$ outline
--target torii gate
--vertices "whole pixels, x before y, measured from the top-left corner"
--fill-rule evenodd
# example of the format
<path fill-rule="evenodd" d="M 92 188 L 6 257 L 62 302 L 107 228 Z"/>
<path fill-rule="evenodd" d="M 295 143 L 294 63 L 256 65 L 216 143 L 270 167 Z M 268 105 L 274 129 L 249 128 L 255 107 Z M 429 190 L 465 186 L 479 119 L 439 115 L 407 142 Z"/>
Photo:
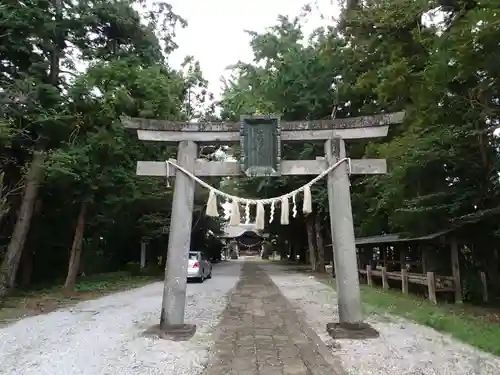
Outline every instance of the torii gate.
<path fill-rule="evenodd" d="M 281 122 L 279 116 L 242 116 L 241 122 L 212 122 L 190 123 L 137 118 L 121 118 L 125 128 L 136 129 L 139 140 L 178 143 L 177 164 L 199 177 L 228 176 L 240 176 L 242 172 L 252 176 L 317 175 L 346 156 L 345 141 L 380 138 L 388 134 L 389 125 L 402 122 L 405 112 L 340 119 L 309 121 Z M 386 159 L 355 159 L 350 161 L 350 172 L 346 165 L 337 168 L 330 172 L 327 179 L 330 221 L 333 242 L 339 313 L 339 327 L 357 329 L 363 323 L 351 203 L 349 174 L 385 174 L 387 170 Z M 137 161 L 137 176 L 176 177 L 173 198 L 167 261 L 159 330 L 168 334 L 183 333 L 189 335 L 195 333 L 195 326 L 184 323 L 186 294 L 188 254 L 190 247 L 190 240 L 194 199 L 195 182 L 181 171 L 166 167 L 165 161 Z M 313 160 L 281 160 L 281 142 L 324 142 L 326 157 Z M 228 144 L 240 143 L 242 150 L 241 163 L 198 160 L 198 144 Z"/>

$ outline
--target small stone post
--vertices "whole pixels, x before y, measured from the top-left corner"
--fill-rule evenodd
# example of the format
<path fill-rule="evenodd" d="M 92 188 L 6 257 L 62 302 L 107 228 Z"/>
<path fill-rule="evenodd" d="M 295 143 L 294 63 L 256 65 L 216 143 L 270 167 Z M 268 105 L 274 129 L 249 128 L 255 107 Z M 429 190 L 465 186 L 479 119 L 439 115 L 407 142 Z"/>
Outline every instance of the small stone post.
<path fill-rule="evenodd" d="M 437 304 L 436 291 L 435 277 L 434 272 L 427 272 L 427 281 L 428 287 L 429 301 L 434 304 Z"/>
<path fill-rule="evenodd" d="M 404 294 L 408 294 L 408 273 L 406 269 L 402 269 L 401 271 L 402 287 L 402 293 Z"/>
<path fill-rule="evenodd" d="M 386 267 L 382 267 L 382 281 L 383 289 L 385 290 L 389 289 L 388 278 Z"/>
<path fill-rule="evenodd" d="M 367 285 L 371 287 L 373 286 L 372 272 L 372 268 L 371 265 L 367 265 L 366 268 L 367 281 Z"/>
<path fill-rule="evenodd" d="M 483 302 L 486 303 L 489 301 L 488 291 L 487 284 L 487 280 L 486 273 L 484 272 L 480 272 L 480 276 L 482 287 L 482 292 Z"/>

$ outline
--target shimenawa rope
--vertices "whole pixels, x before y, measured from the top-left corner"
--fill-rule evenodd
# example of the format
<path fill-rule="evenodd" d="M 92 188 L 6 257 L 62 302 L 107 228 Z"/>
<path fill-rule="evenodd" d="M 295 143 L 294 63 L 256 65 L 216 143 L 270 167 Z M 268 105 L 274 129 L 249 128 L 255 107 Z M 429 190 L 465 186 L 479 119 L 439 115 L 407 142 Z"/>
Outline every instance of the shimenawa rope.
<path fill-rule="evenodd" d="M 281 202 L 281 224 L 286 226 L 289 222 L 289 199 L 291 196 L 293 203 L 293 217 L 297 216 L 296 199 L 296 195 L 301 192 L 304 192 L 303 212 L 307 215 L 312 212 L 312 201 L 310 187 L 344 162 L 348 162 L 349 173 L 351 173 L 351 162 L 350 158 L 343 158 L 330 166 L 317 176 L 307 183 L 300 187 L 286 194 L 277 197 L 260 199 L 253 199 L 237 197 L 226 193 L 210 185 L 183 167 L 179 165 L 173 160 L 165 160 L 168 187 L 169 166 L 171 165 L 179 170 L 210 191 L 208 200 L 206 213 L 210 216 L 218 216 L 217 203 L 216 195 L 222 197 L 232 202 L 231 211 L 230 225 L 239 225 L 241 220 L 240 216 L 239 207 L 240 203 L 245 205 L 246 216 L 248 217 L 249 205 L 253 204 L 257 206 L 257 210 L 256 225 L 258 229 L 264 229 L 265 215 L 264 205 L 271 204 L 271 213 L 269 222 L 273 221 L 276 202 Z"/>

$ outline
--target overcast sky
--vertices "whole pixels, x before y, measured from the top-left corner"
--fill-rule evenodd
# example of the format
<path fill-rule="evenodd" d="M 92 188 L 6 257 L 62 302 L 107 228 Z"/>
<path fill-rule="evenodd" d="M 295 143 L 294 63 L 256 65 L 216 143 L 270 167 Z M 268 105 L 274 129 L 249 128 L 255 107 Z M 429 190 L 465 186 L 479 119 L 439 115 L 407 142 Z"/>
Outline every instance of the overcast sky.
<path fill-rule="evenodd" d="M 200 63 L 205 77 L 210 83 L 209 90 L 218 96 L 220 92 L 220 77 L 227 74 L 226 67 L 239 61 L 250 61 L 253 55 L 249 46 L 249 38 L 243 30 L 263 31 L 268 27 L 274 25 L 279 14 L 293 16 L 299 15 L 303 6 L 311 0 L 170 0 L 174 11 L 188 21 L 188 27 L 179 31 L 176 40 L 180 47 L 171 57 L 169 63 L 175 68 L 179 68 L 186 55 L 193 55 Z M 313 16 L 308 18 L 308 23 L 303 30 L 308 33 L 317 27 L 332 22 L 321 20 L 320 12 L 329 17 L 337 17 L 339 11 L 338 0 L 312 0 L 314 11 Z"/>
<path fill-rule="evenodd" d="M 319 26 L 332 23 L 331 18 L 338 17 L 339 9 L 338 0 L 256 0 L 249 1 L 236 0 L 170 0 L 173 10 L 187 20 L 188 27 L 178 31 L 176 41 L 179 47 L 170 58 L 169 64 L 178 69 L 185 56 L 192 55 L 200 62 L 204 76 L 209 82 L 209 89 L 218 99 L 221 92 L 220 76 L 228 76 L 227 67 L 239 61 L 251 61 L 253 56 L 249 43 L 250 39 L 244 30 L 262 31 L 275 24 L 279 15 L 298 16 L 304 6 L 310 1 L 313 8 L 313 14 L 306 19 L 308 23 L 304 25 L 304 31 L 306 35 Z M 230 213 L 230 204 L 223 204 L 227 219 Z M 331 19 L 322 19 L 321 14 Z"/>

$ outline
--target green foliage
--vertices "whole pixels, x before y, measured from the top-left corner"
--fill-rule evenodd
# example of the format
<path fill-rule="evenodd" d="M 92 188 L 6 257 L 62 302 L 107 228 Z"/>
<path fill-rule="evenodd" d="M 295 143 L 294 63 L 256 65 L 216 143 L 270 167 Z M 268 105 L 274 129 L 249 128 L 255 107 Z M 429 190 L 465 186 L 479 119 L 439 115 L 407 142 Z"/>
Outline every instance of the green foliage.
<path fill-rule="evenodd" d="M 392 292 L 362 285 L 361 289 L 364 308 L 367 313 L 375 313 L 383 316 L 389 313 L 417 323 L 431 327 L 438 331 L 447 333 L 459 340 L 485 351 L 496 355 L 500 354 L 498 315 L 494 312 L 484 309 L 467 306 L 449 305 L 435 305 L 421 298 L 402 294 L 398 291 Z M 322 280 L 334 289 L 336 280 Z"/>
<path fill-rule="evenodd" d="M 164 160 L 175 155 L 175 147 L 139 142 L 134 132 L 127 132 L 120 123 L 120 116 L 130 116 L 184 121 L 193 116 L 203 116 L 211 101 L 199 64 L 193 57 L 187 57 L 180 72 L 168 66 L 169 55 L 177 46 L 174 40 L 176 28 L 186 26 L 186 21 L 174 12 L 170 4 L 160 1 L 151 2 L 124 0 L 61 1 L 30 0 L 26 2 L 11 1 L 0 6 L 0 152 L 1 192 L 1 216 L 2 245 L 6 246 L 12 232 L 20 202 L 19 193 L 33 149 L 46 150 L 45 177 L 39 193 L 29 235 L 24 251 L 34 254 L 33 281 L 55 280 L 65 276 L 79 212 L 84 202 L 85 209 L 81 274 L 113 271 L 139 258 L 140 241 L 148 241 L 148 257 L 153 264 L 156 256 L 165 255 L 167 236 L 162 229 L 169 226 L 172 192 L 161 179 L 139 178 L 135 174 L 137 160 Z M 201 220 L 194 229 L 193 237 L 204 235 L 210 230 L 217 233 L 221 224 L 216 220 Z M 196 201 L 196 210 L 200 211 L 204 203 Z M 22 260 L 21 275 L 27 269 Z"/>
<path fill-rule="evenodd" d="M 340 27 L 320 28 L 305 40 L 300 25 L 309 18 L 291 20 L 282 16 L 275 25 L 261 33 L 250 32 L 254 59 L 252 63 L 235 63 L 232 77 L 226 84 L 221 104 L 223 117 L 236 120 L 240 113 L 281 113 L 284 120 L 324 119 L 334 116 L 338 118 L 404 110 L 407 114 L 403 124 L 392 127 L 388 137 L 378 142 L 359 142 L 348 146 L 348 153 L 353 157 L 387 158 L 390 174 L 370 177 L 353 176 L 351 188 L 356 236 L 377 235 L 387 233 L 428 234 L 460 224 L 471 215 L 481 222 L 473 230 L 464 229 L 464 238 L 471 243 L 481 243 L 489 250 L 476 250 L 470 264 L 479 263 L 485 268 L 484 256 L 489 253 L 499 254 L 497 209 L 500 205 L 498 167 L 498 140 L 492 133 L 498 126 L 499 107 L 498 50 L 495 46 L 500 36 L 500 12 L 492 10 L 494 1 L 474 2 L 458 0 L 440 25 L 424 24 L 423 17 L 435 4 L 426 0 L 386 0 L 366 3 L 344 14 L 345 23 Z M 251 179 L 239 183 L 237 189 L 245 196 L 275 196 L 289 191 L 305 182 L 299 178 L 286 177 L 274 179 Z M 308 144 L 285 146 L 282 154 L 285 159 L 313 158 L 322 154 L 322 149 Z M 328 227 L 326 190 L 323 184 L 317 184 L 312 192 L 316 210 L 323 214 L 324 226 Z M 305 228 L 299 231 L 271 224 L 268 229 L 280 237 L 296 235 L 298 242 L 305 237 Z M 489 275 L 498 275 L 500 263 L 495 255 L 495 264 L 489 267 Z M 306 228 L 299 216 L 297 227 Z"/>

